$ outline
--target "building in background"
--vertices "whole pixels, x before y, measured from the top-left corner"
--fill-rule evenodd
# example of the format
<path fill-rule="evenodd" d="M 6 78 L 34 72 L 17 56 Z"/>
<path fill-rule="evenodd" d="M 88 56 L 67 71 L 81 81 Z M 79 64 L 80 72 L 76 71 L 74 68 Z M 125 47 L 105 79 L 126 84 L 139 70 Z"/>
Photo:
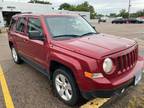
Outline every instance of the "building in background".
<path fill-rule="evenodd" d="M 16 14 L 21 13 L 25 13 L 29 12 L 36 13 L 54 13 L 52 12 L 59 13 L 75 14 L 78 14 L 85 18 L 85 19 L 90 20 L 90 13 L 88 12 L 75 12 L 71 11 L 59 10 L 53 10 L 55 9 L 51 6 L 53 5 L 45 4 L 38 4 L 28 3 L 16 2 L 6 1 L 0 0 L 0 27 L 8 26 L 10 22 L 11 17 Z"/>

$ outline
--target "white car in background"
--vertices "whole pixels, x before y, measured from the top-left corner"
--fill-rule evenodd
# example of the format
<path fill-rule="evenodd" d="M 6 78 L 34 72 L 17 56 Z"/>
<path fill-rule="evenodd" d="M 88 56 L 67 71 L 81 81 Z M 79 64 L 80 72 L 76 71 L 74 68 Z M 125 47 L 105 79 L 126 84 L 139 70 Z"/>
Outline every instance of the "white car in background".
<path fill-rule="evenodd" d="M 142 23 L 144 23 L 144 18 L 139 17 L 136 19 Z"/>

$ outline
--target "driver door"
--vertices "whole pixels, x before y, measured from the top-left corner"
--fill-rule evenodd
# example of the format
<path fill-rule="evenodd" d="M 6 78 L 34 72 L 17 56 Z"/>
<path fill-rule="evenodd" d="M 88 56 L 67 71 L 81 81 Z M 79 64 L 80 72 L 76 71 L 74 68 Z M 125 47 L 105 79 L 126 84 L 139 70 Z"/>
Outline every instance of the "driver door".
<path fill-rule="evenodd" d="M 45 41 L 39 40 L 34 40 L 29 38 L 29 40 L 27 42 L 25 52 L 26 50 L 26 54 L 28 58 L 29 59 L 34 63 L 42 67 L 43 68 L 47 68 L 48 64 L 47 66 L 47 54 L 48 54 L 47 50 L 47 46 Z M 43 35 L 43 32 L 41 24 L 40 18 L 35 17 L 37 18 L 30 17 L 29 19 L 28 17 L 28 22 L 27 26 L 28 38 L 29 36 L 29 32 L 37 31 L 42 33 Z"/>

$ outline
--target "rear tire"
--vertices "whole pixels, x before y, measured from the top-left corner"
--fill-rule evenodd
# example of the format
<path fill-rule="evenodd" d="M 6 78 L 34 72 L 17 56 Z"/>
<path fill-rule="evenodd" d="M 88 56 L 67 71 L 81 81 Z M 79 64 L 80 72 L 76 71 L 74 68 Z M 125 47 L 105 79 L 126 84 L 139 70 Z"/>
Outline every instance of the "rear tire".
<path fill-rule="evenodd" d="M 61 100 L 66 104 L 72 106 L 76 104 L 77 104 L 78 100 L 79 100 L 80 94 L 78 88 L 74 79 L 72 75 L 71 76 L 71 72 L 66 68 L 62 67 L 60 68 L 55 70 L 54 74 L 53 75 L 53 86 L 56 94 L 59 98 Z"/>
<path fill-rule="evenodd" d="M 11 52 L 13 60 L 16 64 L 21 64 L 23 62 L 21 58 L 19 56 L 15 48 L 12 46 L 11 48 Z"/>

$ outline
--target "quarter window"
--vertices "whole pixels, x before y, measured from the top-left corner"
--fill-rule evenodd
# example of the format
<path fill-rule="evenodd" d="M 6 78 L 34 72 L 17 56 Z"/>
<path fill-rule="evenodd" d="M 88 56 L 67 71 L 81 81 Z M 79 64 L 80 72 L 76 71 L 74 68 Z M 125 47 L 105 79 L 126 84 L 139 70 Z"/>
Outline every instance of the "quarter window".
<path fill-rule="evenodd" d="M 15 27 L 16 23 L 16 19 L 12 18 L 9 29 L 13 30 Z"/>

